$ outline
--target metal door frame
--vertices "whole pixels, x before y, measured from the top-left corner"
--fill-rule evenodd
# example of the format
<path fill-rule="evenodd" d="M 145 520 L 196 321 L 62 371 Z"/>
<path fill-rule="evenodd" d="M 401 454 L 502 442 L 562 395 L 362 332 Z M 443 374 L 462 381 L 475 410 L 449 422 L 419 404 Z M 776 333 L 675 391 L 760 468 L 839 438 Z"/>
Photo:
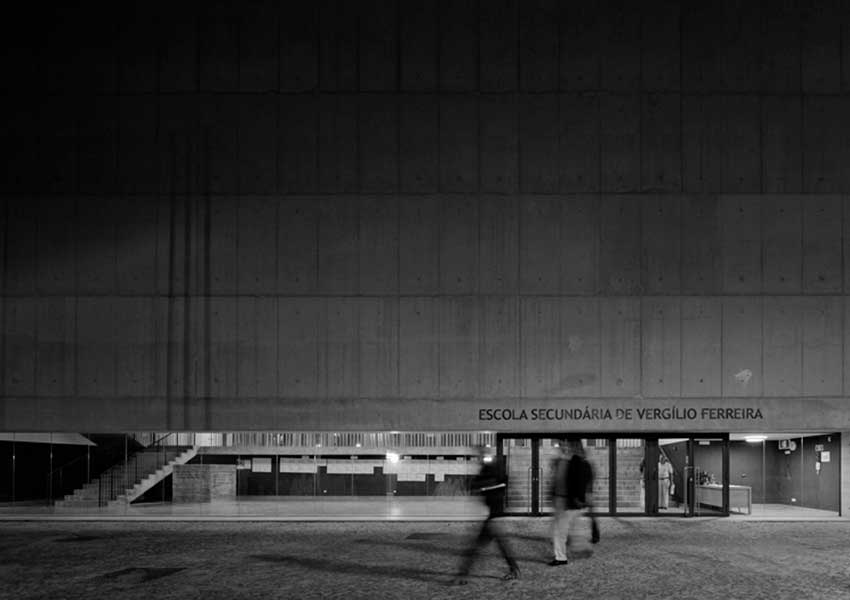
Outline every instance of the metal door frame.
<path fill-rule="evenodd" d="M 687 438 L 687 466 L 683 475 L 684 492 L 687 502 L 683 503 L 684 516 L 691 516 L 699 512 L 695 497 L 694 458 L 694 447 L 698 439 L 716 439 L 722 442 L 722 509 L 714 514 L 720 516 L 729 516 L 729 433 L 686 433 L 668 432 L 650 433 L 622 432 L 601 434 L 590 432 L 558 432 L 538 433 L 496 432 L 496 450 L 499 461 L 504 461 L 503 441 L 507 439 L 526 439 L 531 441 L 531 509 L 527 512 L 504 512 L 508 516 L 545 516 L 549 514 L 541 511 L 540 484 L 540 440 L 545 439 L 562 439 L 568 437 L 603 439 L 608 440 L 609 458 L 609 496 L 608 511 L 596 513 L 600 515 L 621 515 L 659 517 L 681 515 L 678 511 L 659 512 L 657 508 L 657 462 L 659 450 L 659 440 L 669 438 Z M 643 513 L 618 512 L 616 503 L 617 460 L 616 439 L 642 439 L 645 443 L 645 457 L 655 457 L 654 462 L 647 459 L 645 473 L 645 504 Z"/>

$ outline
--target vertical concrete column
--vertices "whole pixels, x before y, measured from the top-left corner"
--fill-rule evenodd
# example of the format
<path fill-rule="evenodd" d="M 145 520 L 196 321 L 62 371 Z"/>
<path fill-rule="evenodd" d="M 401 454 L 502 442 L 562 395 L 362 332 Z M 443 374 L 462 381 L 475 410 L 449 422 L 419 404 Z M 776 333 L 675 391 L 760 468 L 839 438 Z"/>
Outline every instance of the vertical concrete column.
<path fill-rule="evenodd" d="M 841 454 L 840 458 L 841 462 L 841 482 L 840 515 L 846 518 L 850 518 L 850 432 L 846 431 L 841 431 Z"/>

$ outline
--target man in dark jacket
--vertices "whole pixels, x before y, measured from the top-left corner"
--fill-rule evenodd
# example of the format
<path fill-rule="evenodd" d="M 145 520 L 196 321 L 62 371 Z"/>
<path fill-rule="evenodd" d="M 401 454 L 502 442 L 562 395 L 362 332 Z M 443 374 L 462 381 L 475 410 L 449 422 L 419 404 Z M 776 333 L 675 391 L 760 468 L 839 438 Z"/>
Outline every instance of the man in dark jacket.
<path fill-rule="evenodd" d="M 487 455 L 484 447 L 478 448 L 481 467 L 479 473 L 472 481 L 472 492 L 479 494 L 486 505 L 488 510 L 487 516 L 483 522 L 478 534 L 465 553 L 458 575 L 454 582 L 458 584 L 465 584 L 467 576 L 479 550 L 488 544 L 491 540 L 495 540 L 509 568 L 509 572 L 502 578 L 506 580 L 518 579 L 520 573 L 519 567 L 511 554 L 504 538 L 493 520 L 502 513 L 507 480 L 501 461 L 491 455 Z"/>
<path fill-rule="evenodd" d="M 554 558 L 549 564 L 555 566 L 568 564 L 567 549 L 567 541 L 578 517 L 590 506 L 589 495 L 592 489 L 593 471 L 590 463 L 586 460 L 583 446 L 580 440 L 571 440 L 560 444 L 561 454 L 556 460 L 553 476 L 553 499 L 554 511 L 552 531 Z M 598 530 L 594 519 L 591 514 L 593 533 L 592 541 L 598 541 Z M 573 534 L 571 543 L 577 538 Z"/>

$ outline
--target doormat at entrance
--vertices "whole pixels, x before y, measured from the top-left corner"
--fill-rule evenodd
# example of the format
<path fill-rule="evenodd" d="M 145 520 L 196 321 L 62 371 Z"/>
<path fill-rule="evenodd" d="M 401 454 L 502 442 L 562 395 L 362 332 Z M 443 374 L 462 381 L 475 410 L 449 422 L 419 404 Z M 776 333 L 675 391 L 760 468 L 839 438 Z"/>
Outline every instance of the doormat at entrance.
<path fill-rule="evenodd" d="M 422 540 L 441 539 L 449 535 L 445 533 L 427 532 L 415 532 L 408 535 L 405 539 L 412 540 Z"/>
<path fill-rule="evenodd" d="M 130 584 L 143 583 L 171 575 L 185 569 L 184 567 L 172 568 L 131 567 L 107 573 L 94 577 L 93 580 L 105 581 L 109 581 L 117 583 Z"/>

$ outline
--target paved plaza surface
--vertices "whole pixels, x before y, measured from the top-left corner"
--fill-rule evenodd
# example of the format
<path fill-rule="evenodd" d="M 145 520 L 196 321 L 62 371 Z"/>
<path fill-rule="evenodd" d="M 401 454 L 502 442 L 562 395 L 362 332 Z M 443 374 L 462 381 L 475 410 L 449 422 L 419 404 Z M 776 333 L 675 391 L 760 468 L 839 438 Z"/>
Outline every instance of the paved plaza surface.
<path fill-rule="evenodd" d="M 519 562 L 523 577 L 516 581 L 502 582 L 505 566 L 493 543 L 479 557 L 465 586 L 451 584 L 462 553 L 477 529 L 476 522 L 362 522 L 198 521 L 190 522 L 40 521 L 0 522 L 0 599 L 126 598 L 189 599 L 269 598 L 420 599 L 462 598 L 489 599 L 513 598 L 692 599 L 850 599 L 850 522 L 767 522 L 678 517 L 674 518 L 601 518 L 603 538 L 590 557 L 575 557 L 569 565 L 552 567 L 548 519 L 504 518 L 500 523 Z"/>

